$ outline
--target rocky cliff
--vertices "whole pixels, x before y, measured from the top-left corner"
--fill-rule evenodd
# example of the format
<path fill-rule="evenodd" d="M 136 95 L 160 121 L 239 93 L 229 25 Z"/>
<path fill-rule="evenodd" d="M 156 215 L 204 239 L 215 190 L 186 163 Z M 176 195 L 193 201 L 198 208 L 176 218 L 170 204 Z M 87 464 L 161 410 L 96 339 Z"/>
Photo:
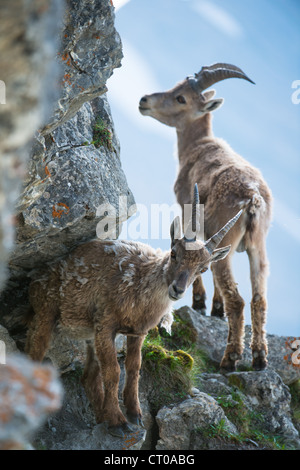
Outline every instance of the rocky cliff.
<path fill-rule="evenodd" d="M 2 143 L 2 172 L 0 185 L 2 210 L 0 237 L 1 279 L 3 284 L 5 260 L 9 259 L 8 281 L 1 298 L 0 317 L 11 317 L 18 307 L 26 304 L 26 290 L 30 271 L 54 260 L 63 255 L 80 243 L 95 237 L 97 224 L 105 214 L 98 209 L 108 204 L 115 208 L 118 217 L 120 195 L 128 207 L 122 207 L 123 221 L 126 209 L 133 206 L 134 200 L 121 166 L 119 145 L 105 93 L 107 89 L 106 83 L 116 67 L 120 67 L 122 55 L 121 40 L 114 26 L 114 9 L 110 0 L 69 0 L 62 9 L 63 2 L 15 2 L 4 2 L 1 6 L 7 30 L 2 31 L 2 44 L 10 51 L 18 53 L 19 61 L 7 59 L 4 80 L 7 84 L 7 104 L 1 107 L 1 120 L 6 123 L 5 138 Z M 22 21 L 13 14 L 18 6 L 24 11 Z"/>
<path fill-rule="evenodd" d="M 81 382 L 84 367 L 85 351 L 83 345 L 66 339 L 56 332 L 53 345 L 47 356 L 48 360 L 59 369 L 64 398 L 57 397 L 56 402 L 62 401 L 60 408 L 45 421 L 45 412 L 41 411 L 41 418 L 32 422 L 33 408 L 39 409 L 41 399 L 22 400 L 31 404 L 29 415 L 25 411 L 21 418 L 11 411 L 11 419 L 5 422 L 10 438 L 15 424 L 22 418 L 24 429 L 30 428 L 31 440 L 20 444 L 37 449 L 64 450 L 154 450 L 161 451 L 184 450 L 195 451 L 203 449 L 253 450 L 300 449 L 300 405 L 299 368 L 288 363 L 287 357 L 291 354 L 290 339 L 268 334 L 269 354 L 269 365 L 266 370 L 258 372 L 251 370 L 251 356 L 249 348 L 249 327 L 246 328 L 246 345 L 244 357 L 239 364 L 237 372 L 224 375 L 219 372 L 219 360 L 225 348 L 228 326 L 226 321 L 211 317 L 202 317 L 189 307 L 184 307 L 176 311 L 171 335 L 157 329 L 148 333 L 143 349 L 143 359 L 140 382 L 140 396 L 144 427 L 133 426 L 132 432 L 122 439 L 109 436 L 105 423 L 96 424 L 94 415 Z M 124 384 L 124 363 L 126 352 L 124 337 L 120 335 L 117 339 L 118 357 L 121 368 L 119 399 L 122 408 L 122 388 Z M 17 347 L 3 326 L 0 330 L 0 340 L 5 340 L 13 360 Z M 15 373 L 12 379 L 13 389 L 18 388 L 15 382 L 20 380 Z M 31 389 L 27 387 L 24 393 L 32 397 Z M 0 425 L 2 417 L 7 416 L 0 412 Z"/>

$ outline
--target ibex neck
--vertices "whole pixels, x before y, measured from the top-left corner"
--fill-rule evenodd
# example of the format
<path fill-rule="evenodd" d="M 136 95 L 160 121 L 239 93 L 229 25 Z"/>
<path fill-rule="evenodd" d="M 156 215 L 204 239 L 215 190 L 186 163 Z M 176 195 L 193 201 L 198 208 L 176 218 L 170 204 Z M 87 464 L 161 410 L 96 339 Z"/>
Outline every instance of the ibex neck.
<path fill-rule="evenodd" d="M 207 137 L 213 137 L 212 124 L 212 120 L 211 115 L 212 114 L 208 113 L 203 116 L 189 123 L 182 128 L 177 130 L 178 148 L 179 160 L 181 154 L 185 152 L 189 145 L 197 140 Z"/>

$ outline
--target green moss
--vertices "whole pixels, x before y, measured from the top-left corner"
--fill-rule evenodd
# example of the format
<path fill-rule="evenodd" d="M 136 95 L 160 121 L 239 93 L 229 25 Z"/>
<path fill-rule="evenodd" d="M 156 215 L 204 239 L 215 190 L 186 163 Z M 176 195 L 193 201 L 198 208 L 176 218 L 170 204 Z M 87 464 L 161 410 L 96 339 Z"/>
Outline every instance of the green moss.
<path fill-rule="evenodd" d="M 93 127 L 93 140 L 90 142 L 86 141 L 81 145 L 91 145 L 93 144 L 96 148 L 100 148 L 101 146 L 105 146 L 111 151 L 115 150 L 114 149 L 112 145 L 112 136 L 111 132 L 108 128 L 107 124 L 102 118 L 98 118 L 95 122 L 94 126 Z"/>
<path fill-rule="evenodd" d="M 238 431 L 238 434 L 226 434 L 225 428 L 219 437 L 228 439 L 233 442 L 241 444 L 253 444 L 261 448 L 279 450 L 285 449 L 285 445 L 281 437 L 265 432 L 263 428 L 264 422 L 264 418 L 260 413 L 249 410 L 245 405 L 243 400 L 243 396 L 239 389 L 234 386 L 232 388 L 231 395 L 221 396 L 216 399 L 218 403 L 223 409 L 227 417 L 236 427 Z"/>
<path fill-rule="evenodd" d="M 106 123 L 100 118 L 98 118 L 95 123 L 93 129 L 93 139 L 92 143 L 94 144 L 96 148 L 98 148 L 102 146 L 106 146 L 109 150 L 113 150 L 112 145 L 112 136 L 110 131 L 108 128 Z"/>
<path fill-rule="evenodd" d="M 237 388 L 242 391 L 244 391 L 244 384 L 240 376 L 239 375 L 231 374 L 228 378 L 229 385 L 233 386 Z"/>
<path fill-rule="evenodd" d="M 150 331 L 145 339 L 142 350 L 142 369 L 144 376 L 148 378 L 152 386 L 149 398 L 154 414 L 160 407 L 183 400 L 188 394 L 196 381 L 196 377 L 203 371 L 208 371 L 211 367 L 210 361 L 206 355 L 198 349 L 195 343 L 197 336 L 195 329 L 188 323 L 175 314 L 172 329 L 172 334 L 170 335 L 162 328 L 157 327 Z"/>

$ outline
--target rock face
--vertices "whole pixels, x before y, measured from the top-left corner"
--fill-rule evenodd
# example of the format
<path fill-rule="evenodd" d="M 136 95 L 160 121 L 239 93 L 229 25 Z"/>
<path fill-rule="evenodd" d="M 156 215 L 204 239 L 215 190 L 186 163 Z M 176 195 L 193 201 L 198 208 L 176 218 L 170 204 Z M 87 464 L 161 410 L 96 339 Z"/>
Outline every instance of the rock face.
<path fill-rule="evenodd" d="M 52 103 L 57 92 L 56 85 L 58 78 L 59 68 L 54 59 L 58 49 L 58 36 L 61 29 L 61 22 L 63 15 L 63 2 L 59 0 L 54 0 L 50 2 L 46 0 L 26 2 L 22 0 L 2 0 L 0 6 L 0 49 L 1 59 L 0 94 L 0 290 L 7 276 L 6 266 L 10 251 L 13 247 L 15 234 L 15 203 L 20 193 L 26 165 L 28 158 L 28 146 L 36 129 L 46 122 L 47 117 L 52 109 Z"/>
<path fill-rule="evenodd" d="M 28 303 L 27 294 L 31 271 L 54 261 L 82 242 L 96 237 L 98 223 L 108 220 L 107 224 L 102 223 L 100 234 L 107 237 L 118 237 L 120 223 L 128 217 L 127 208 L 134 206 L 134 200 L 121 166 L 119 145 L 106 95 L 107 83 L 115 68 L 121 65 L 122 47 L 120 38 L 114 27 L 114 10 L 111 0 L 62 0 L 43 1 L 5 0 L 1 3 L 0 50 L 3 57 L 0 80 L 0 152 L 0 289 L 2 289 L 0 301 L 0 358 L 8 357 L 17 350 L 23 350 L 26 331 L 22 321 Z M 83 448 L 86 442 L 100 449 L 121 446 L 107 441 L 106 430 L 101 427 L 94 429 L 95 422 L 91 411 L 87 412 L 88 425 L 76 428 L 80 417 L 85 416 L 86 401 L 78 402 L 70 390 L 68 401 L 62 405 L 63 421 L 67 415 L 73 432 L 72 443 L 52 428 L 49 433 L 55 437 L 51 445 L 45 437 L 48 448 Z M 59 369 L 64 385 L 75 371 L 70 389 L 74 390 L 74 379 L 84 396 L 75 368 L 84 363 L 85 343 L 70 340 L 57 333 L 47 358 Z M 139 448 L 144 441 L 144 431 L 128 437 L 128 447 Z M 12 414 L 10 428 L 19 441 L 18 424 Z M 24 405 L 21 396 L 15 396 L 17 408 Z M 33 397 L 35 384 L 28 379 L 28 391 L 31 386 Z M 74 420 L 70 419 L 70 403 L 73 403 Z M 9 381 L 8 376 L 3 374 L 3 387 Z M 37 419 L 33 427 L 38 427 L 43 421 Z M 46 415 L 40 406 L 39 411 L 41 418 Z M 7 363 L 1 372 L 8 372 Z M 83 431 L 80 444 L 79 428 Z M 111 221 L 117 222 L 116 228 Z"/>
<path fill-rule="evenodd" d="M 266 444 L 265 436 L 279 442 L 279 447 L 283 445 L 287 448 L 300 449 L 299 422 L 292 412 L 290 387 L 284 383 L 279 374 L 270 367 L 263 371 L 243 371 L 223 375 L 218 372 L 204 371 L 195 375 L 193 387 L 188 394 L 175 403 L 162 407 L 154 414 L 151 404 L 152 385 L 145 377 L 146 370 L 142 370 L 139 393 L 145 428 L 136 427 L 123 440 L 108 435 L 105 423 L 96 425 L 95 418 L 81 382 L 85 356 L 84 344 L 69 340 L 57 332 L 47 357 L 59 370 L 61 383 L 64 393 L 61 409 L 52 416 L 48 417 L 47 422 L 36 430 L 30 441 L 32 448 L 58 450 L 88 450 L 92 449 L 105 450 L 145 449 L 152 450 L 178 450 L 224 449 L 237 450 L 270 448 L 270 442 Z M 116 343 L 121 371 L 119 398 L 122 407 L 122 390 L 124 383 L 124 359 L 126 352 L 122 334 Z M 6 329 L 2 327 L 0 331 L 0 341 L 5 342 L 8 359 L 17 349 Z M 207 339 L 215 325 L 216 318 L 207 317 L 201 329 L 201 334 Z M 204 344 L 206 354 L 211 355 L 214 350 L 213 336 L 212 343 L 197 343 L 200 350 Z M 243 435 L 250 430 L 251 438 Z M 18 408 L 17 399 L 13 404 Z M 217 319 L 220 324 L 225 322 Z"/>
<path fill-rule="evenodd" d="M 7 327 L 11 326 L 7 318 L 21 306 L 26 306 L 26 294 L 31 270 L 52 262 L 67 253 L 80 243 L 96 237 L 99 222 L 108 220 L 108 224 L 102 224 L 100 231 L 103 237 L 117 237 L 120 230 L 120 223 L 128 218 L 128 208 L 134 213 L 134 200 L 121 166 L 119 145 L 105 93 L 107 89 L 106 83 L 115 68 L 121 66 L 122 48 L 120 38 L 114 27 L 114 9 L 110 0 L 70 0 L 65 7 L 65 11 L 58 9 L 59 18 L 50 18 L 62 28 L 55 34 L 61 41 L 54 41 L 56 46 L 54 68 L 60 70 L 60 80 L 53 80 L 57 93 L 56 99 L 52 98 L 51 113 L 43 120 L 36 119 L 26 132 L 27 139 L 36 131 L 27 152 L 29 156 L 22 192 L 16 204 L 16 193 L 13 198 L 16 226 L 16 243 L 9 257 L 9 280 L 0 302 L 0 316 Z M 35 47 L 37 51 L 47 45 L 40 41 Z M 34 35 L 33 31 L 27 32 L 25 24 L 24 29 L 29 35 Z M 16 120 L 16 110 L 10 120 Z M 46 13 L 51 17 L 52 10 Z M 11 204 L 8 213 L 12 211 Z"/>
<path fill-rule="evenodd" d="M 119 197 L 125 196 L 128 208 L 134 204 L 134 200 L 121 167 L 118 141 L 116 137 L 106 97 L 95 98 L 91 103 L 85 103 L 72 119 L 58 127 L 46 139 L 40 136 L 38 144 L 35 145 L 30 163 L 28 182 L 17 207 L 19 218 L 19 225 L 17 229 L 17 245 L 11 257 L 10 269 L 17 274 L 20 269 L 31 269 L 65 254 L 81 242 L 95 237 L 97 224 L 106 211 L 97 209 L 109 204 L 118 209 Z M 98 119 L 105 123 L 105 129 L 111 134 L 111 141 L 98 147 L 94 145 L 93 129 Z M 109 231 L 105 236 L 110 237 Z"/>

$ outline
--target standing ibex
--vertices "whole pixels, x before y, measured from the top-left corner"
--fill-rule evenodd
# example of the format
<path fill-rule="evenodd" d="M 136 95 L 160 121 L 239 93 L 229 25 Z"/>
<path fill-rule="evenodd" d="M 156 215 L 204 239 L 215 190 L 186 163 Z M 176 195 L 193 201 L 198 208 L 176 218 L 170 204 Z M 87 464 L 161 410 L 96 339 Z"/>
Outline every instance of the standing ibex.
<path fill-rule="evenodd" d="M 270 191 L 260 172 L 232 150 L 227 143 L 213 135 L 211 121 L 211 112 L 221 106 L 223 99 L 214 99 L 215 90 L 203 91 L 218 81 L 233 77 L 241 78 L 252 82 L 240 68 L 229 64 L 219 63 L 201 69 L 194 77 L 188 77 L 169 91 L 147 95 L 141 98 L 139 108 L 143 115 L 152 117 L 165 124 L 176 128 L 178 144 L 179 170 L 174 189 L 179 203 L 183 207 L 191 201 L 190 187 L 197 182 L 199 187 L 200 199 L 205 208 L 204 215 L 205 222 L 204 229 L 205 237 L 209 238 L 228 219 L 240 208 L 247 208 L 234 229 L 223 240 L 223 244 L 231 244 L 231 252 L 227 258 L 212 266 L 215 289 L 212 308 L 212 315 L 223 317 L 225 311 L 228 318 L 229 328 L 228 342 L 220 367 L 226 371 L 234 370 L 236 360 L 240 358 L 243 350 L 244 324 L 243 314 L 244 302 L 238 292 L 231 268 L 231 256 L 236 251 L 246 251 L 249 257 L 252 289 L 251 315 L 252 319 L 252 367 L 258 370 L 266 367 L 267 346 L 264 329 L 267 305 L 266 298 L 266 281 L 268 268 L 265 241 L 270 222 L 272 198 Z M 202 312 L 205 308 L 205 291 L 200 275 L 193 286 L 193 308 Z"/>
<path fill-rule="evenodd" d="M 197 240 L 196 220 L 199 198 L 196 188 L 191 221 L 194 236 L 181 236 L 180 219 L 176 218 L 171 225 L 171 251 L 162 252 L 142 243 L 117 240 L 104 241 L 96 240 L 80 245 L 65 259 L 48 269 L 42 277 L 32 282 L 29 289 L 29 299 L 34 312 L 29 328 L 26 348 L 26 352 L 35 360 L 42 360 L 50 343 L 51 335 L 56 323 L 68 334 L 80 338 L 94 338 L 94 347 L 89 346 L 83 381 L 87 394 L 94 408 L 97 422 L 107 421 L 110 433 L 121 437 L 124 431 L 130 429 L 118 403 L 118 388 L 120 372 L 114 342 L 117 333 L 127 334 L 126 379 L 123 396 L 128 418 L 132 422 L 139 423 L 141 419 L 141 412 L 138 395 L 138 383 L 141 360 L 141 347 L 146 333 L 163 319 L 162 326 L 170 326 L 172 319 L 171 311 L 172 302 L 181 298 L 188 287 L 202 270 L 206 270 L 210 262 L 222 259 L 228 254 L 230 247 L 216 248 L 241 215 L 242 210 L 234 217 L 206 243 Z"/>

